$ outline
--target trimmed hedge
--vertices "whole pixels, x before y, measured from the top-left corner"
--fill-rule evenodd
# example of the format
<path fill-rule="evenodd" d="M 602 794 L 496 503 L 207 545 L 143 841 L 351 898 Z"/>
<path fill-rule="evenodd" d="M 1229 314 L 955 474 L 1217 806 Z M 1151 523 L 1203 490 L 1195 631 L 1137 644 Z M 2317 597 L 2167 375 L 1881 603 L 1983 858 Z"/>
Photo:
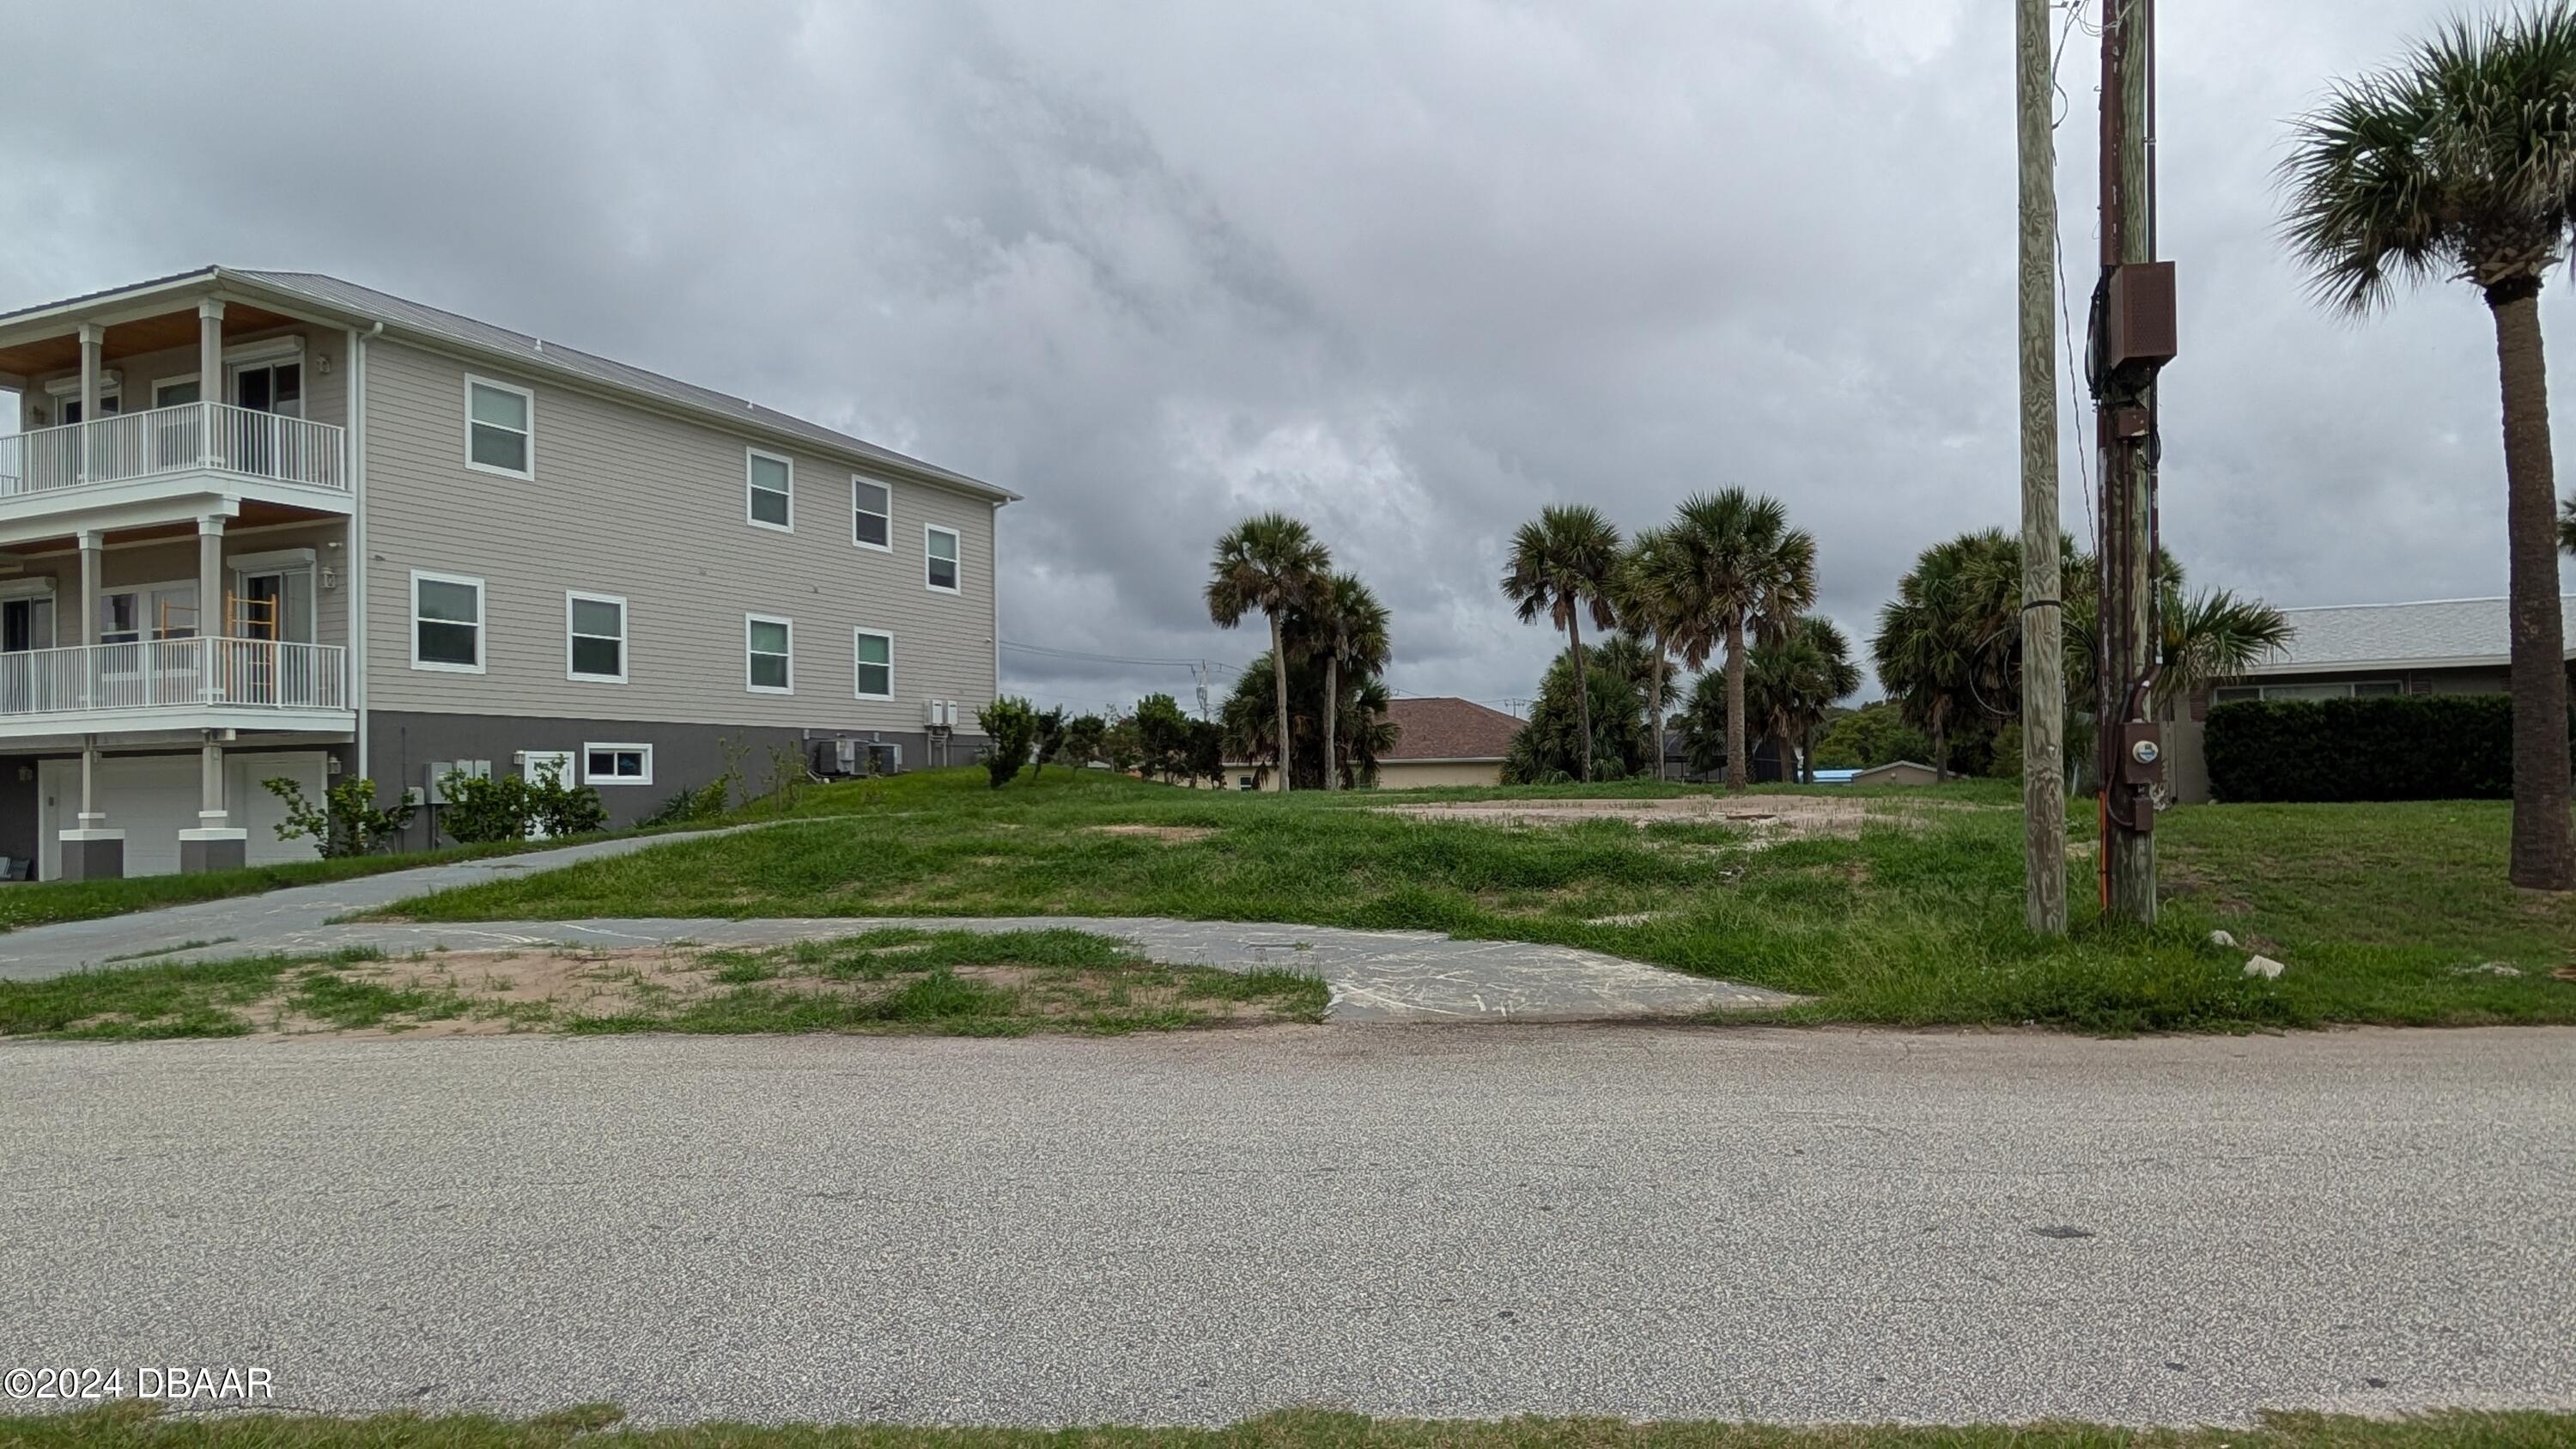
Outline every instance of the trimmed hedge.
<path fill-rule="evenodd" d="M 2207 716 L 2204 751 L 2212 796 L 2229 802 L 2321 802 L 2510 797 L 2511 789 L 2511 699 L 2507 694 L 2362 697 L 2298 701 L 2243 701 L 2214 706 Z M 2576 711 L 2571 711 L 2571 757 L 2576 757 Z"/>

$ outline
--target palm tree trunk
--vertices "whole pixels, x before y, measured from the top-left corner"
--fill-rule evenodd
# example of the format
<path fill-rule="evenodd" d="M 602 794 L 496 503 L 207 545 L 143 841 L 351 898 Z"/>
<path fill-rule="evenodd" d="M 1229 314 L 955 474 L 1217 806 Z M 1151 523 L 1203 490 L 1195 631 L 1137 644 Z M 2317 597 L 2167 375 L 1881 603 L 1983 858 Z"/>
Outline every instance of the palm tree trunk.
<path fill-rule="evenodd" d="M 1666 725 L 1661 702 L 1663 689 L 1665 662 L 1661 637 L 1651 636 L 1656 651 L 1649 686 L 1649 704 L 1653 728 L 1654 766 L 1657 784 L 1665 780 Z"/>
<path fill-rule="evenodd" d="M 1326 681 L 1322 734 L 1324 761 L 1324 788 L 1328 793 L 1339 788 L 1335 756 L 1336 730 L 1338 711 L 1338 650 L 1327 658 Z"/>
<path fill-rule="evenodd" d="M 1946 783 L 1949 777 L 1947 768 L 1948 750 L 1946 731 L 1947 700 L 1939 700 L 1934 704 L 1931 720 L 1931 740 L 1933 748 L 1936 783 Z"/>
<path fill-rule="evenodd" d="M 1568 617 L 1569 640 L 1577 698 L 1579 729 L 1582 757 L 1577 779 L 1587 783 L 1592 779 L 1593 734 L 1588 699 L 1588 680 L 1579 632 L 1579 617 L 1570 613 Z"/>
<path fill-rule="evenodd" d="M 2486 289 L 2497 335 L 2508 490 L 2510 669 L 2513 727 L 2513 800 L 2509 876 L 2516 887 L 2557 891 L 2576 889 L 2576 826 L 2572 826 L 2564 626 L 2559 595 L 2555 495 L 2543 344 L 2537 308 L 2540 280 L 2530 277 Z"/>
<path fill-rule="evenodd" d="M 1805 723 L 1801 731 L 1800 767 L 1801 783 L 1811 785 L 1816 784 L 1813 757 L 1815 726 L 1811 720 Z"/>
<path fill-rule="evenodd" d="M 1726 784 L 1729 789 L 1740 790 L 1747 788 L 1749 781 L 1747 754 L 1749 733 L 1745 719 L 1746 697 L 1746 662 L 1744 656 L 1742 620 L 1730 618 L 1727 624 L 1725 668 L 1727 715 L 1727 765 Z"/>
<path fill-rule="evenodd" d="M 1274 675 L 1276 695 L 1277 746 L 1283 793 L 1293 790 L 1293 753 L 1290 731 L 1290 717 L 1283 631 L 1280 614 L 1274 611 L 1269 615 L 1273 645 Z"/>

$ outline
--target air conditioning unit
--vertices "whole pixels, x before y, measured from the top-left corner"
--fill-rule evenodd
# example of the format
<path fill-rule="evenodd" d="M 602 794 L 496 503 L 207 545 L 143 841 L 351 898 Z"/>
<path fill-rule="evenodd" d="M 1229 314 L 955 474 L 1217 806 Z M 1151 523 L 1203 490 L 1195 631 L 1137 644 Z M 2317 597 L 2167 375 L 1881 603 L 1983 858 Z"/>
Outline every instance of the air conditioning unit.
<path fill-rule="evenodd" d="M 900 772 L 900 748 L 897 744 L 842 738 L 813 741 L 811 745 L 812 767 L 817 774 L 833 777 L 850 777 L 873 774 L 889 775 Z"/>

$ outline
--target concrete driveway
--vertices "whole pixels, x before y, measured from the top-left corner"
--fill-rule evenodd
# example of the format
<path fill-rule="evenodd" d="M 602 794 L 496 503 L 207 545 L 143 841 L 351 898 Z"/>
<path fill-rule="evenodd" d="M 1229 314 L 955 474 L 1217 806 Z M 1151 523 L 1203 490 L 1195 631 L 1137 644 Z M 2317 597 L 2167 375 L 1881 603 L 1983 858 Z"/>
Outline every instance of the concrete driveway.
<path fill-rule="evenodd" d="M 1380 1414 L 1580 1413 L 1832 1420 L 2238 1421 L 2264 1405 L 2384 1412 L 2452 1404 L 2576 1407 L 2575 1031 L 2544 1029 L 2107 1042 L 2028 1035 L 1489 1026 L 1304 1028 L 1127 1039 L 524 1039 L 2 1047 L 0 1365 L 167 1362 L 270 1367 L 284 1403 L 331 1409 L 488 1407 L 517 1413 L 606 1398 L 648 1419 L 883 1419 L 948 1422 L 1224 1421 L 1287 1403 L 1341 1404 Z"/>

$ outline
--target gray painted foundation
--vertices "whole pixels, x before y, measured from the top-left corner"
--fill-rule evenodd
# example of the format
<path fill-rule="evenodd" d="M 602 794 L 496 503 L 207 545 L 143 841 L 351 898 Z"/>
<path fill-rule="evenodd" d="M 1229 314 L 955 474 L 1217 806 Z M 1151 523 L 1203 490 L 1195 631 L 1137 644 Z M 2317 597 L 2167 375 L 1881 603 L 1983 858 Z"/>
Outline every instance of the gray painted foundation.
<path fill-rule="evenodd" d="M 62 881 L 117 879 L 124 875 L 124 841 L 120 839 L 83 839 L 60 841 Z"/>
<path fill-rule="evenodd" d="M 429 766 L 434 761 L 487 760 L 496 776 L 518 773 L 521 754 L 566 751 L 577 758 L 589 744 L 650 745 L 654 756 L 650 784 L 595 782 L 613 828 L 629 826 L 657 811 L 676 794 L 706 785 L 731 767 L 739 774 L 737 793 L 766 794 L 778 768 L 806 769 L 813 741 L 839 737 L 898 746 L 903 772 L 934 765 L 926 732 L 865 730 L 818 726 L 811 729 L 597 720 L 580 718 L 487 716 L 369 711 L 370 771 L 383 801 L 390 801 L 404 788 L 427 791 Z M 402 837 L 402 849 L 429 848 L 435 807 L 424 806 Z M 971 764 L 984 739 L 960 734 L 946 741 L 944 764 Z"/>
<path fill-rule="evenodd" d="M 243 868 L 246 864 L 247 838 L 200 840 L 183 838 L 180 847 L 182 873 L 190 874 Z"/>

